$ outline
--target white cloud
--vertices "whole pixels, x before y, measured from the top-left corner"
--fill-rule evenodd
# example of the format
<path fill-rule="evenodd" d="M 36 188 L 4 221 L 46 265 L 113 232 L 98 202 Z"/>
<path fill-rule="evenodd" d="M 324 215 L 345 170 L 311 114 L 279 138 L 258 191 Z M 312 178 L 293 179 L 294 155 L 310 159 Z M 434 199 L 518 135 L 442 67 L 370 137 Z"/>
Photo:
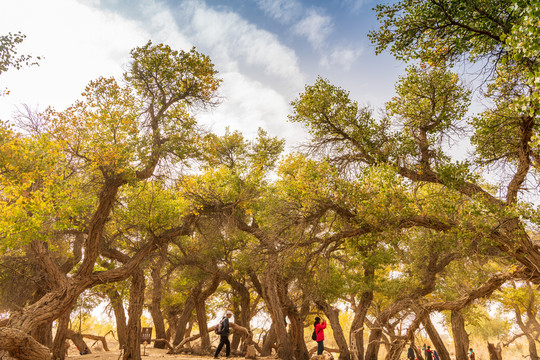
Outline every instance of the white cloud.
<path fill-rule="evenodd" d="M 357 49 L 342 47 L 338 47 L 333 50 L 326 55 L 321 58 L 321 65 L 326 66 L 339 66 L 345 70 L 349 70 L 353 64 L 363 52 L 363 48 L 355 48 Z"/>
<path fill-rule="evenodd" d="M 190 1 L 190 7 L 191 11 L 185 12 L 186 8 L 182 8 L 184 19 L 189 19 L 190 36 L 194 39 L 198 39 L 196 43 L 209 50 L 212 59 L 227 71 L 237 71 L 244 65 L 259 68 L 267 75 L 279 78 L 279 82 L 284 82 L 296 90 L 301 87 L 304 82 L 303 76 L 298 66 L 298 60 L 293 50 L 281 44 L 276 36 L 268 31 L 262 30 L 242 18 L 234 12 L 218 11 L 209 8 L 199 1 Z"/>
<path fill-rule="evenodd" d="M 50 105 L 60 109 L 74 102 L 89 81 L 100 76 L 120 76 L 133 48 L 144 44 L 150 39 L 155 43 L 164 42 L 176 48 L 185 49 L 193 45 L 210 56 L 224 81 L 222 85 L 223 104 L 212 112 L 199 114 L 203 121 L 213 124 L 219 132 L 226 126 L 242 131 L 246 136 L 255 136 L 258 127 L 263 127 L 273 136 L 279 135 L 291 142 L 299 138 L 299 129 L 286 121 L 290 98 L 300 91 L 304 83 L 304 76 L 300 70 L 295 52 L 279 42 L 277 36 L 254 25 L 233 12 L 219 11 L 210 8 L 202 1 L 186 0 L 173 10 L 161 1 L 143 0 L 131 2 L 133 19 L 122 16 L 122 8 L 115 5 L 115 11 L 104 9 L 98 0 L 80 0 L 84 3 L 67 0 L 9 0 L 0 14 L 0 34 L 21 31 L 29 36 L 20 48 L 20 53 L 44 56 L 39 66 L 10 71 L 0 76 L 0 88 L 9 87 L 11 95 L 0 98 L 0 118 L 8 119 L 16 104 L 24 103 L 35 109 L 38 104 L 41 110 Z"/>
<path fill-rule="evenodd" d="M 188 50 L 194 45 L 179 29 L 171 9 L 158 2 L 150 1 L 145 1 L 140 4 L 141 13 L 146 15 L 143 21 L 144 21 L 146 28 L 150 33 L 154 42 L 162 42 L 176 49 Z"/>
<path fill-rule="evenodd" d="M 333 21 L 331 17 L 323 13 L 321 9 L 315 7 L 308 9 L 299 1 L 294 0 L 255 0 L 259 7 L 266 14 L 272 18 L 277 20 L 284 24 L 288 25 L 293 33 L 299 36 L 307 39 L 311 46 L 319 51 L 323 51 L 328 47 L 327 40 L 330 35 L 334 30 Z"/>
<path fill-rule="evenodd" d="M 20 53 L 44 57 L 39 61 L 39 65 L 17 71 L 12 69 L 0 77 L 0 87 L 8 87 L 12 94 L 0 99 L 0 116 L 5 119 L 13 110 L 13 105 L 23 103 L 32 105 L 64 107 L 70 104 L 77 98 L 89 81 L 100 76 L 119 76 L 122 72 L 122 65 L 128 61 L 130 49 L 146 42 L 150 35 L 139 24 L 125 19 L 116 14 L 97 10 L 82 4 L 68 0 L 33 1 L 29 0 L 19 0 L 4 2 L 0 14 L 0 34 L 20 31 L 28 36 L 18 49 Z"/>
<path fill-rule="evenodd" d="M 298 1 L 294 0 L 255 0 L 259 6 L 266 14 L 275 19 L 282 22 L 282 23 L 289 24 L 295 21 L 300 17 L 303 12 L 302 4 Z"/>
<path fill-rule="evenodd" d="M 352 9 L 353 12 L 358 13 L 370 3 L 373 1 L 371 0 L 343 0 L 344 4 L 348 6 Z"/>
<path fill-rule="evenodd" d="M 227 126 L 232 130 L 240 130 L 247 138 L 253 138 L 256 134 L 259 127 L 268 131 L 270 135 L 286 139 L 287 145 L 292 146 L 305 139 L 306 132 L 299 126 L 286 122 L 290 109 L 288 102 L 283 95 L 259 82 L 248 78 L 237 72 L 222 73 L 224 81 L 220 92 L 224 99 L 221 105 L 212 112 L 199 114 L 198 119 L 210 126 L 221 135 Z"/>
<path fill-rule="evenodd" d="M 328 16 L 321 14 L 312 8 L 303 19 L 294 25 L 293 29 L 295 33 L 306 37 L 309 42 L 315 49 L 319 49 L 323 48 L 328 37 L 333 30 L 333 26 L 332 19 Z"/>

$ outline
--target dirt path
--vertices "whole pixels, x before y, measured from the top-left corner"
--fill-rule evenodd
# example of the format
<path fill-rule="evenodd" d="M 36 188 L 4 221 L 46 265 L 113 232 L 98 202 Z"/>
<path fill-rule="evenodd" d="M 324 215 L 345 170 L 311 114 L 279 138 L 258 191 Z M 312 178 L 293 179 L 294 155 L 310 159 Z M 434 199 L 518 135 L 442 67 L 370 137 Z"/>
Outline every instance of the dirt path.
<path fill-rule="evenodd" d="M 144 360 L 158 359 L 181 360 L 209 360 L 213 358 L 209 356 L 205 357 L 190 355 L 168 355 L 166 349 L 162 349 L 146 348 L 146 356 L 143 355 L 143 351 L 141 348 L 141 359 Z M 90 360 L 96 359 L 105 360 L 119 360 L 120 356 L 120 350 L 114 350 L 109 352 L 101 351 L 93 351 L 93 353 L 85 355 L 71 354 L 66 358 L 71 359 L 75 359 L 75 358 L 83 360 L 83 359 Z M 233 358 L 231 359 L 241 360 L 245 359 L 242 357 Z"/>

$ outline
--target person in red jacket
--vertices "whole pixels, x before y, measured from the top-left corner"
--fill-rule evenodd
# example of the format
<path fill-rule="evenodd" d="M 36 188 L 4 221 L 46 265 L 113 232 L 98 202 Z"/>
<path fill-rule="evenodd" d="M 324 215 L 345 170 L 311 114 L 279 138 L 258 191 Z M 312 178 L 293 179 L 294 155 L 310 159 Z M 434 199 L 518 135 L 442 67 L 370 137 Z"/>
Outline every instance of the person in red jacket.
<path fill-rule="evenodd" d="M 322 355 L 324 348 L 324 343 L 323 345 L 324 337 L 324 331 L 323 331 L 326 327 L 326 322 L 324 319 L 321 324 L 321 320 L 318 316 L 317 318 L 316 316 L 314 326 L 315 327 L 316 339 L 318 346 L 317 351 L 317 355 Z"/>

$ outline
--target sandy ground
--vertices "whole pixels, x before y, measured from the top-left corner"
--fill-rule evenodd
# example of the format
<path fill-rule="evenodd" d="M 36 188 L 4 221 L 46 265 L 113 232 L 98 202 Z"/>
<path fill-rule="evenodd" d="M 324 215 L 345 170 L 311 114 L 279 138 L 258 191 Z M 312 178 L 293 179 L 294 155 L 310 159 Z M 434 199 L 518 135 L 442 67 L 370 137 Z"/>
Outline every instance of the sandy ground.
<path fill-rule="evenodd" d="M 171 355 L 167 354 L 168 349 L 156 349 L 147 347 L 145 352 L 141 347 L 141 359 L 144 360 L 158 359 L 181 360 L 209 360 L 213 359 L 211 356 L 203 357 L 199 356 L 182 354 L 178 355 Z M 70 353 L 68 356 L 69 359 L 85 359 L 89 360 L 94 359 L 113 360 L 117 360 L 122 357 L 119 350 L 111 350 L 110 352 L 93 350 L 91 354 L 84 355 L 80 355 L 75 353 Z M 232 357 L 233 360 L 244 360 L 244 357 Z"/>

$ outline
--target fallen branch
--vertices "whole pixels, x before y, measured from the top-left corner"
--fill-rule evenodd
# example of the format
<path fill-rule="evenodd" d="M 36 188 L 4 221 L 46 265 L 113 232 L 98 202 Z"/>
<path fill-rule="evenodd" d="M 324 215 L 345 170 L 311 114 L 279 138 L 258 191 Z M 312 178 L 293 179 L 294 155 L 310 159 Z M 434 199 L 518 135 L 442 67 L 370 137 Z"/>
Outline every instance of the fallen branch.
<path fill-rule="evenodd" d="M 330 353 L 339 353 L 340 351 L 339 349 L 324 347 L 324 351 L 326 351 Z M 315 346 L 310 349 L 309 352 L 309 358 L 317 351 L 318 347 L 316 344 Z"/>
<path fill-rule="evenodd" d="M 106 351 L 110 351 L 108 347 L 107 342 L 105 338 L 106 335 L 102 336 L 95 335 L 89 334 L 82 334 L 80 335 L 84 338 L 87 338 L 93 340 L 95 340 L 94 344 L 99 341 L 101 341 L 103 345 L 103 349 Z"/>
<path fill-rule="evenodd" d="M 167 339 L 160 338 L 158 339 L 151 339 L 150 342 L 161 342 L 165 343 L 165 344 L 168 348 L 172 350 L 173 348 L 174 350 L 174 348 Z"/>

